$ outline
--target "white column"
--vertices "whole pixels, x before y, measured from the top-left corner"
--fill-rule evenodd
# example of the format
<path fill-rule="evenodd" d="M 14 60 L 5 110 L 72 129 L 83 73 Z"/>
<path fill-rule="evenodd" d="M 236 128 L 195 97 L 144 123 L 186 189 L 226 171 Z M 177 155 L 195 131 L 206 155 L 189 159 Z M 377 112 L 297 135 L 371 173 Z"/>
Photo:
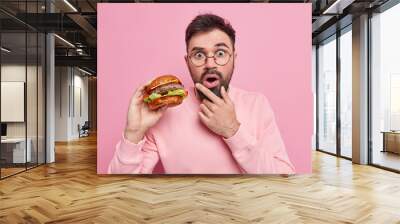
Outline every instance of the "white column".
<path fill-rule="evenodd" d="M 353 64 L 352 69 L 353 76 L 352 83 L 352 94 L 353 96 L 352 105 L 352 159 L 354 163 L 363 164 L 368 164 L 368 88 L 368 16 L 365 14 L 353 20 L 352 29 L 352 60 Z"/>
<path fill-rule="evenodd" d="M 50 33 L 46 35 L 46 97 L 46 156 L 46 163 L 50 163 L 55 162 L 55 147 L 54 143 L 55 127 L 55 47 L 54 34 Z M 48 0 L 46 5 L 47 9 L 47 12 L 54 12 L 54 7 L 52 3 Z"/>

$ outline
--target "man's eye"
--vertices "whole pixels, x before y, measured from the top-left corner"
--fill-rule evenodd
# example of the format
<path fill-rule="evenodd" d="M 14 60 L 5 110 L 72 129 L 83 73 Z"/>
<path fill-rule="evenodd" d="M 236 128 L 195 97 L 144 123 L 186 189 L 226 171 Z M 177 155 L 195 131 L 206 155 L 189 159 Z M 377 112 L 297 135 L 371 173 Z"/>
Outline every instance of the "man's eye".
<path fill-rule="evenodd" d="M 225 57 L 226 56 L 226 52 L 222 50 L 218 50 L 215 55 L 217 56 L 215 57 Z"/>
<path fill-rule="evenodd" d="M 199 52 L 195 54 L 194 53 L 194 58 L 197 59 L 203 59 L 205 56 L 203 53 Z"/>

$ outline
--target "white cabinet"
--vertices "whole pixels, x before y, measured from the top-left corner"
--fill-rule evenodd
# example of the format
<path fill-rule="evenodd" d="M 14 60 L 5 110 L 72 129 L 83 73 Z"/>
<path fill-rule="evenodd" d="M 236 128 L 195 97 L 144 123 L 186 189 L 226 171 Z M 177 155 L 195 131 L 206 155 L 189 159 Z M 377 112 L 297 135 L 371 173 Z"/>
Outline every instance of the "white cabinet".
<path fill-rule="evenodd" d="M 26 152 L 25 149 L 25 138 L 8 138 L 6 139 L 2 139 L 1 142 L 2 145 L 7 145 L 7 147 L 12 147 L 12 162 L 15 163 L 20 163 L 31 162 L 32 160 L 32 155 L 31 150 L 32 146 L 32 142 L 30 138 L 27 138 L 26 144 L 27 142 Z"/>

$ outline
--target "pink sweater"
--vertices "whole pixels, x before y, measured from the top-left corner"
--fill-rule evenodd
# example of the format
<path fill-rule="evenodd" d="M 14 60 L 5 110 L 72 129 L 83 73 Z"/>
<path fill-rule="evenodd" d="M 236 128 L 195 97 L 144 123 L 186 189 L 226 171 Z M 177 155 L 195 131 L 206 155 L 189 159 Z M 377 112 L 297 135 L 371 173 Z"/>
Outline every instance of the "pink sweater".
<path fill-rule="evenodd" d="M 295 170 L 289 159 L 272 111 L 270 104 L 264 95 L 246 91 L 230 86 L 228 94 L 234 103 L 238 120 L 241 124 L 237 132 L 231 137 L 227 139 L 215 134 L 202 124 L 198 116 L 200 101 L 196 98 L 193 87 L 189 89 L 189 95 L 181 105 L 167 109 L 164 115 L 155 126 L 148 130 L 144 138 L 137 144 L 132 143 L 122 137 L 116 146 L 116 150 L 108 168 L 108 174 L 151 174 L 156 164 L 160 159 L 166 173 L 171 174 L 236 174 L 240 173 L 261 174 L 293 174 Z"/>

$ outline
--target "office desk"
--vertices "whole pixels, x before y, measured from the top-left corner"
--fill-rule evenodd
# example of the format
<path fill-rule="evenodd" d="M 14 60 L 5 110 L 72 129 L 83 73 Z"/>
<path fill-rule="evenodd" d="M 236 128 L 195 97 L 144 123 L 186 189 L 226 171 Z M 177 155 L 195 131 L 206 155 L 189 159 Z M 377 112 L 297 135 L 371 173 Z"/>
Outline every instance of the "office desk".
<path fill-rule="evenodd" d="M 381 152 L 390 152 L 400 154 L 400 133 L 399 131 L 395 132 L 389 131 L 385 131 L 387 132 L 380 132 L 383 133 L 383 151 Z"/>
<path fill-rule="evenodd" d="M 1 155 L 2 159 L 5 159 L 6 163 L 20 163 L 31 162 L 31 146 L 32 142 L 30 138 L 27 138 L 27 142 L 26 153 L 25 155 L 25 138 L 8 138 L 4 139 L 1 139 Z"/>

